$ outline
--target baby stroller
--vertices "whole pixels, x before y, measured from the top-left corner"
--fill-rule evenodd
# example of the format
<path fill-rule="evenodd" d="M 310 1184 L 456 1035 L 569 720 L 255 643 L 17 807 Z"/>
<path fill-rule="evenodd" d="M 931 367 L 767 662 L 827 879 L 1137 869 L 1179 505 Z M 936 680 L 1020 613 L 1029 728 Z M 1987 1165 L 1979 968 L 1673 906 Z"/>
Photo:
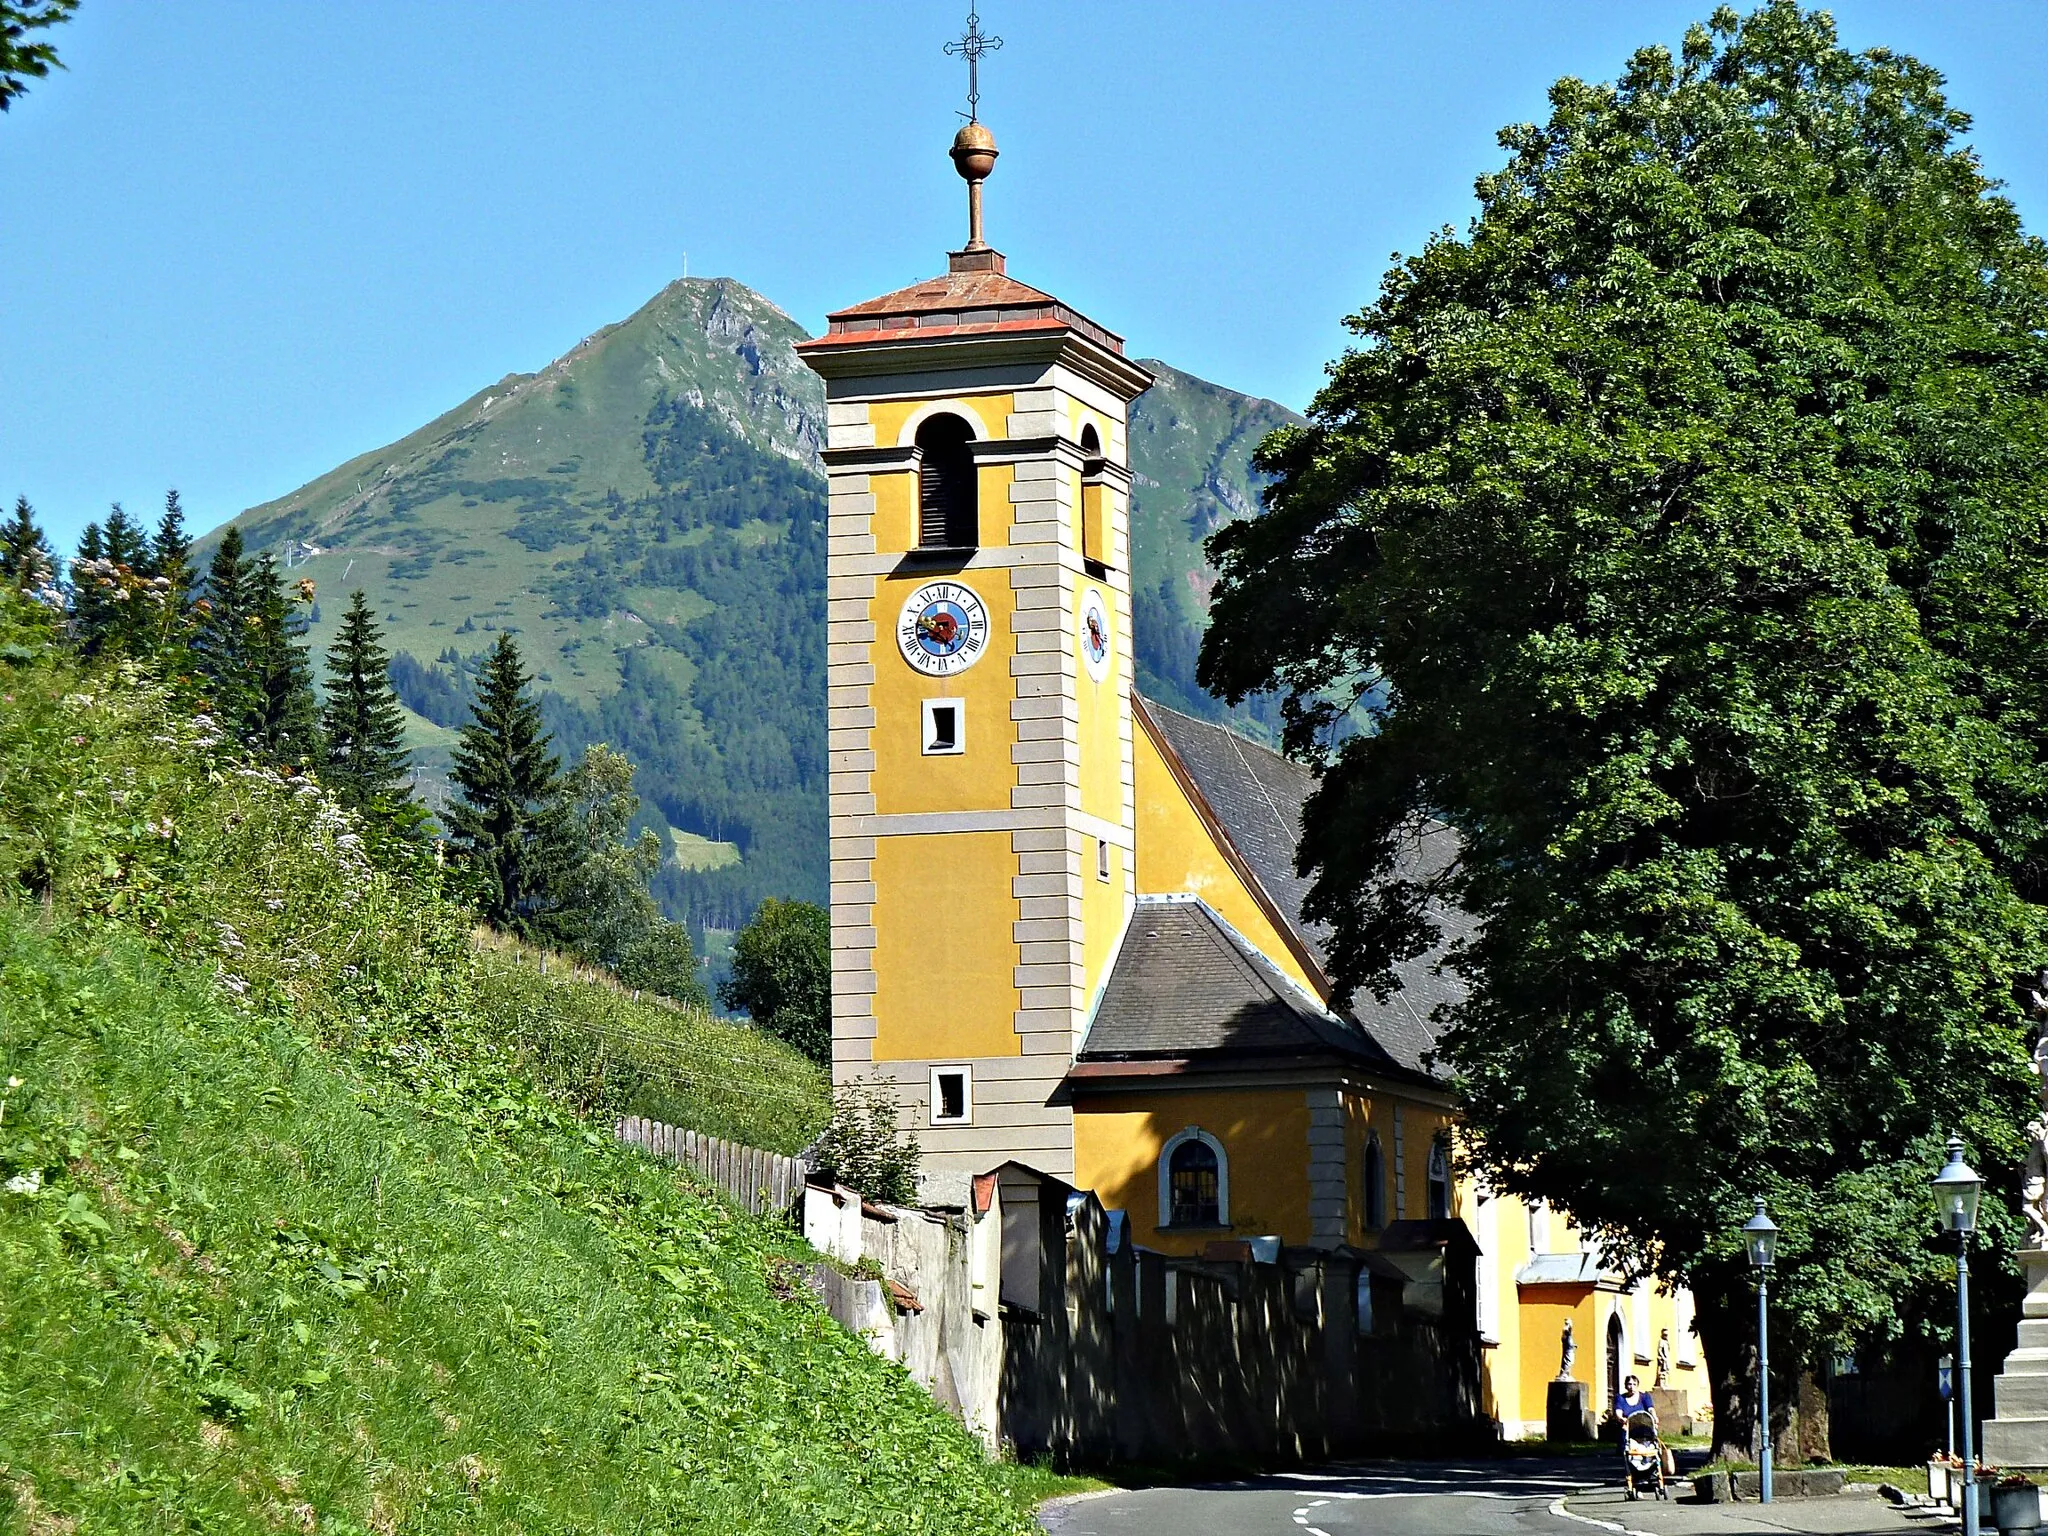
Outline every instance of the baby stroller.
<path fill-rule="evenodd" d="M 1625 1427 L 1623 1445 L 1626 1497 L 1631 1501 L 1638 1500 L 1646 1491 L 1658 1499 L 1668 1500 L 1670 1496 L 1664 1477 L 1664 1454 L 1653 1417 L 1648 1412 L 1639 1412 L 1629 1416 Z"/>

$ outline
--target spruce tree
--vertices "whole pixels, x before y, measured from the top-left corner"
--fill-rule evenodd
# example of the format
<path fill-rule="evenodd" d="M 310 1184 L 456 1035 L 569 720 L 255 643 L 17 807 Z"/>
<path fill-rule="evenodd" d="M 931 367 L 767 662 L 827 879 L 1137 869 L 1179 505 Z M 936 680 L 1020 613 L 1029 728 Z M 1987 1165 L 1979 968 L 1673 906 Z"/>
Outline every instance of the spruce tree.
<path fill-rule="evenodd" d="M 531 935 L 544 925 L 568 873 L 569 811 L 563 798 L 561 763 L 550 751 L 538 703 L 527 695 L 529 680 L 513 637 L 502 632 L 483 665 L 470 723 L 464 727 L 454 753 L 453 776 L 461 798 L 445 812 L 453 844 L 477 876 L 480 914 L 495 926 Z"/>
<path fill-rule="evenodd" d="M 301 582 L 297 593 L 289 592 L 274 554 L 265 550 L 248 570 L 246 584 L 252 622 L 246 706 L 239 735 L 260 759 L 283 766 L 306 767 L 319 761 L 318 717 L 304 615 L 298 611 L 298 602 L 311 600 L 311 582 Z"/>
<path fill-rule="evenodd" d="M 25 496 L 18 496 L 12 519 L 0 531 L 0 579 L 21 592 L 35 592 L 53 580 L 55 569 L 54 555 L 46 537 L 36 521 L 32 507 Z"/>
<path fill-rule="evenodd" d="M 190 561 L 191 541 L 186 531 L 179 493 L 174 488 L 167 493 L 165 507 L 150 545 L 144 568 L 145 575 L 164 580 L 172 602 L 181 614 L 188 602 L 194 575 Z"/>
<path fill-rule="evenodd" d="M 110 602 L 104 576 L 104 543 L 100 523 L 89 522 L 82 531 L 76 553 L 68 572 L 71 601 L 71 625 L 73 638 L 81 649 L 91 654 L 99 649 L 109 618 Z"/>
<path fill-rule="evenodd" d="M 71 575 L 74 601 L 74 629 L 81 649 L 88 654 L 141 654 L 147 650 L 155 611 L 145 595 L 143 570 L 150 554 L 147 536 L 119 503 L 114 503 L 104 524 L 90 523 L 83 533 Z"/>
<path fill-rule="evenodd" d="M 141 524 L 127 514 L 121 504 L 117 502 L 112 505 L 103 529 L 103 557 L 116 566 L 126 567 L 129 571 L 139 573 L 146 567 L 149 556 L 149 539 Z"/>
<path fill-rule="evenodd" d="M 354 591 L 334 642 L 326 652 L 326 696 L 322 714 L 325 739 L 325 779 L 349 805 L 361 810 L 401 813 L 412 805 L 409 788 L 410 757 L 403 744 L 404 714 L 389 680 L 389 658 L 382 645 L 382 635 L 362 590 Z"/>
<path fill-rule="evenodd" d="M 225 531 L 209 565 L 202 596 L 195 604 L 196 622 L 192 644 L 199 673 L 207 683 L 216 717 L 223 728 L 239 736 L 239 724 L 252 709 L 253 684 L 250 573 L 240 529 L 231 525 Z"/>

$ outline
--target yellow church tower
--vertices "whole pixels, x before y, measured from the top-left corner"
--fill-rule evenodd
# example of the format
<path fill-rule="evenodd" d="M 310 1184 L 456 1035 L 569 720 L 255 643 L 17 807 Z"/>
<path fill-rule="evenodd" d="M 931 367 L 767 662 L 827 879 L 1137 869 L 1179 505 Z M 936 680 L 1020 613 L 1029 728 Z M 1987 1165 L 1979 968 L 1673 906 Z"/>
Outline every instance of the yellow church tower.
<path fill-rule="evenodd" d="M 978 1174 L 1011 1157 L 1069 1179 L 1075 1168 L 1073 1113 L 1059 1093 L 1135 897 L 1127 430 L 1130 403 L 1152 382 L 1113 333 L 1006 273 L 1004 257 L 982 238 L 981 189 L 999 154 L 987 127 L 970 118 L 950 149 L 969 196 L 969 238 L 942 275 L 830 315 L 828 331 L 798 348 L 827 389 L 829 783 L 835 1084 L 887 1084 L 922 1143 L 926 1169 Z"/>

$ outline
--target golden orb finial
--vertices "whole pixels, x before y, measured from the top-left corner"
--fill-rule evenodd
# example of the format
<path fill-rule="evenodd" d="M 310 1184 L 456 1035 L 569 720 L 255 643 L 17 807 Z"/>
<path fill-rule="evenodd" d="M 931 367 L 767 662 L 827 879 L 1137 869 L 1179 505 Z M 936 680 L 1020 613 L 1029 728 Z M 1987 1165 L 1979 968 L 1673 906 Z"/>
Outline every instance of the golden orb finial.
<path fill-rule="evenodd" d="M 954 139 L 950 154 L 959 175 L 968 182 L 970 231 L 966 251 L 980 251 L 988 248 L 982 232 L 982 183 L 990 175 L 999 154 L 994 137 L 985 125 L 977 120 L 971 120 L 961 126 Z"/>

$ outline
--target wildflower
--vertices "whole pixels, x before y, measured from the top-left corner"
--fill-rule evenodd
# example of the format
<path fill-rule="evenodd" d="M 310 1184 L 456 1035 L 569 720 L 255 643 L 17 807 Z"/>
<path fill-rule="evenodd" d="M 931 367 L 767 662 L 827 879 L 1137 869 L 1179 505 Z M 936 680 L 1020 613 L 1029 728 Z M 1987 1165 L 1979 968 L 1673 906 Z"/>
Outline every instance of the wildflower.
<path fill-rule="evenodd" d="M 6 1081 L 6 1086 L 10 1091 L 17 1090 L 23 1086 L 23 1080 L 17 1076 L 10 1076 Z"/>
<path fill-rule="evenodd" d="M 248 985 L 246 980 L 236 975 L 228 973 L 222 973 L 220 980 L 223 987 L 238 997 L 246 996 Z"/>
<path fill-rule="evenodd" d="M 299 601 L 307 603 L 314 601 L 316 585 L 312 579 L 301 578 L 295 584 Z"/>
<path fill-rule="evenodd" d="M 240 953 L 244 947 L 243 942 L 232 926 L 225 922 L 217 920 L 216 925 L 224 948 L 231 952 Z"/>
<path fill-rule="evenodd" d="M 6 1193 L 20 1195 L 34 1195 L 40 1191 L 42 1184 L 42 1172 L 38 1169 L 32 1169 L 9 1178 L 1 1187 Z"/>

